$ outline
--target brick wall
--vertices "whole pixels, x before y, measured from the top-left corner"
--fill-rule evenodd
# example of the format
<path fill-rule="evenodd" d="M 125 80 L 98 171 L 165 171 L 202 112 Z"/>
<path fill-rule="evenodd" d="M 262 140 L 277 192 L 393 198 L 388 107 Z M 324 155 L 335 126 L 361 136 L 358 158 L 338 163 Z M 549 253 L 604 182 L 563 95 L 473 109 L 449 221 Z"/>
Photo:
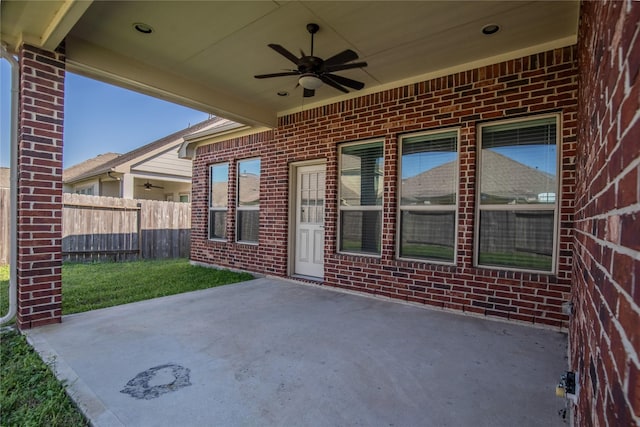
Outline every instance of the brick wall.
<path fill-rule="evenodd" d="M 570 297 L 576 130 L 577 100 L 577 73 L 574 47 L 567 47 L 356 98 L 282 117 L 277 128 L 273 131 L 198 148 L 194 165 L 192 237 L 192 260 L 282 276 L 287 276 L 288 256 L 288 216 L 289 162 L 326 158 L 325 271 L 324 284 L 450 309 L 555 326 L 566 326 L 567 318 L 561 312 L 561 303 Z M 494 270 L 474 267 L 472 257 L 475 216 L 476 158 L 476 125 L 481 122 L 511 117 L 523 117 L 546 112 L 561 112 L 563 137 L 559 144 L 562 154 L 562 188 L 560 216 L 559 261 L 557 273 L 553 275 Z M 395 260 L 398 134 L 448 127 L 460 127 L 460 161 L 457 255 L 456 266 L 449 266 Z M 337 204 L 337 145 L 343 142 L 374 138 L 384 138 L 385 152 L 382 257 L 377 258 L 336 254 Z M 259 246 L 240 245 L 234 242 L 234 208 L 229 209 L 228 242 L 207 241 L 207 183 L 208 165 L 221 161 L 231 161 L 231 177 L 235 174 L 234 161 L 250 156 L 261 156 L 262 166 Z M 231 195 L 229 202 L 231 207 L 235 201 Z M 233 182 L 229 193 L 234 194 Z"/>
<path fill-rule="evenodd" d="M 640 178 L 640 84 L 638 78 L 640 63 L 640 2 L 604 2 L 583 2 L 579 34 L 580 93 L 575 226 L 574 276 L 575 280 L 573 299 L 575 310 L 570 329 L 571 366 L 580 374 L 582 386 L 576 413 L 576 426 L 628 426 L 640 424 Z"/>
<path fill-rule="evenodd" d="M 20 95 L 18 136 L 19 140 L 18 159 L 18 236 L 17 271 L 18 301 L 17 324 L 23 329 L 61 321 L 61 299 L 62 175 L 62 160 L 65 60 L 64 53 L 44 51 L 24 44 L 19 54 L 20 80 L 19 89 Z"/>

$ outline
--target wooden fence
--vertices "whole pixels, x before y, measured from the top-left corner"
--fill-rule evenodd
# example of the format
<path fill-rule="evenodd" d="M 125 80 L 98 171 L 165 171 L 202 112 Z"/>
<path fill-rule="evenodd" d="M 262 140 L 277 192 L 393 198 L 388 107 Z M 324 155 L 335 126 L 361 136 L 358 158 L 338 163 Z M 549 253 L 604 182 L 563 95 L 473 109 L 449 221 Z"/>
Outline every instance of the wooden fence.
<path fill-rule="evenodd" d="M 191 206 L 187 203 L 126 199 L 63 193 L 62 244 L 63 259 L 75 261 L 151 259 L 188 257 L 190 249 L 190 230 Z M 1 252 L 0 263 L 7 263 L 9 256 L 8 206 L 9 195 L 0 191 L 0 213 L 4 217 L 0 226 Z M 2 234 L 6 227 L 6 235 Z"/>

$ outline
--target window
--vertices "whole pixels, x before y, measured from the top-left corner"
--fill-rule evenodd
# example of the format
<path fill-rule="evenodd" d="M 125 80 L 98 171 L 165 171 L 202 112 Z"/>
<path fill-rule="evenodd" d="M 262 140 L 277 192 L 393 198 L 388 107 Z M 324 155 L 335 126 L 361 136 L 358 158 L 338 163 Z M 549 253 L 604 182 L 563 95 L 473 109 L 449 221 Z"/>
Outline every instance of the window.
<path fill-rule="evenodd" d="M 226 239 L 226 225 L 228 202 L 228 183 L 229 167 L 228 163 L 223 163 L 210 166 L 210 184 L 209 207 L 209 239 Z"/>
<path fill-rule="evenodd" d="M 89 185 L 91 186 L 86 186 L 76 189 L 76 194 L 89 195 L 94 195 L 94 185 Z"/>
<path fill-rule="evenodd" d="M 398 253 L 400 258 L 436 261 L 450 263 L 455 263 L 457 191 L 458 183 L 458 154 L 457 149 L 458 131 L 450 131 L 406 136 L 401 138 L 401 172 Z"/>
<path fill-rule="evenodd" d="M 238 176 L 237 183 L 237 203 L 236 240 L 245 243 L 258 243 L 259 222 L 260 184 L 260 159 L 251 159 L 238 162 L 237 172 Z"/>
<path fill-rule="evenodd" d="M 557 143 L 559 132 L 556 115 L 529 120 L 512 121 L 483 125 L 480 133 L 481 143 L 478 211 L 479 225 L 476 231 L 476 265 L 501 267 L 526 270 L 553 271 L 556 243 L 556 231 L 558 198 Z"/>
<path fill-rule="evenodd" d="M 184 203 L 189 203 L 189 194 L 185 193 L 180 193 L 179 196 L 179 202 Z"/>
<path fill-rule="evenodd" d="M 339 235 L 339 251 L 379 255 L 381 251 L 382 195 L 383 187 L 383 141 L 343 145 L 339 150 L 340 172 Z"/>

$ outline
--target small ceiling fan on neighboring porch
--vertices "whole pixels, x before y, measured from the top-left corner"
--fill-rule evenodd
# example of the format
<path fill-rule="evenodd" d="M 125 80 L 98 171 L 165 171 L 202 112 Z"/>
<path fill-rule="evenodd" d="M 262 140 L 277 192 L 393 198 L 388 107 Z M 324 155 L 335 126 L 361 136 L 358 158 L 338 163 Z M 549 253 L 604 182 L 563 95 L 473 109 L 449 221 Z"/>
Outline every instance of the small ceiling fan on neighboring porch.
<path fill-rule="evenodd" d="M 314 34 L 320 29 L 316 23 L 309 23 L 306 28 L 311 35 L 311 48 L 310 55 L 306 55 L 302 50 L 300 59 L 279 44 L 269 44 L 268 46 L 295 64 L 297 68 L 283 72 L 267 74 L 255 75 L 256 79 L 299 75 L 298 84 L 304 88 L 303 97 L 313 97 L 316 91 L 323 83 L 345 93 L 349 92 L 348 88 L 359 90 L 364 87 L 364 83 L 331 73 L 338 71 L 366 67 L 367 62 L 350 62 L 358 59 L 358 55 L 353 50 L 347 49 L 325 60 L 314 56 Z"/>
<path fill-rule="evenodd" d="M 147 191 L 149 191 L 155 188 L 158 189 L 164 189 L 164 187 L 151 184 L 147 179 L 147 182 L 141 185 L 137 185 L 140 187 L 145 187 L 143 188 Z"/>

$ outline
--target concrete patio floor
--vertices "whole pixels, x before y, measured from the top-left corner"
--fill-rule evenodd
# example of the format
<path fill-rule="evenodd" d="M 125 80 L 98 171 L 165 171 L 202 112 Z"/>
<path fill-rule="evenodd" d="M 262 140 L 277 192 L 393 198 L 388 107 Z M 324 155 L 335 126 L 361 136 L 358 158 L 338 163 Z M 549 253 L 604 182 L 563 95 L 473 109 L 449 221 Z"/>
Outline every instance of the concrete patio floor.
<path fill-rule="evenodd" d="M 29 330 L 28 337 L 45 359 L 52 360 L 59 376 L 70 382 L 70 393 L 95 426 L 564 426 L 558 414 L 565 402 L 554 395 L 555 384 L 566 367 L 566 337 L 563 333 L 442 312 L 280 280 L 262 278 L 247 282 L 63 317 L 63 323 Z"/>

